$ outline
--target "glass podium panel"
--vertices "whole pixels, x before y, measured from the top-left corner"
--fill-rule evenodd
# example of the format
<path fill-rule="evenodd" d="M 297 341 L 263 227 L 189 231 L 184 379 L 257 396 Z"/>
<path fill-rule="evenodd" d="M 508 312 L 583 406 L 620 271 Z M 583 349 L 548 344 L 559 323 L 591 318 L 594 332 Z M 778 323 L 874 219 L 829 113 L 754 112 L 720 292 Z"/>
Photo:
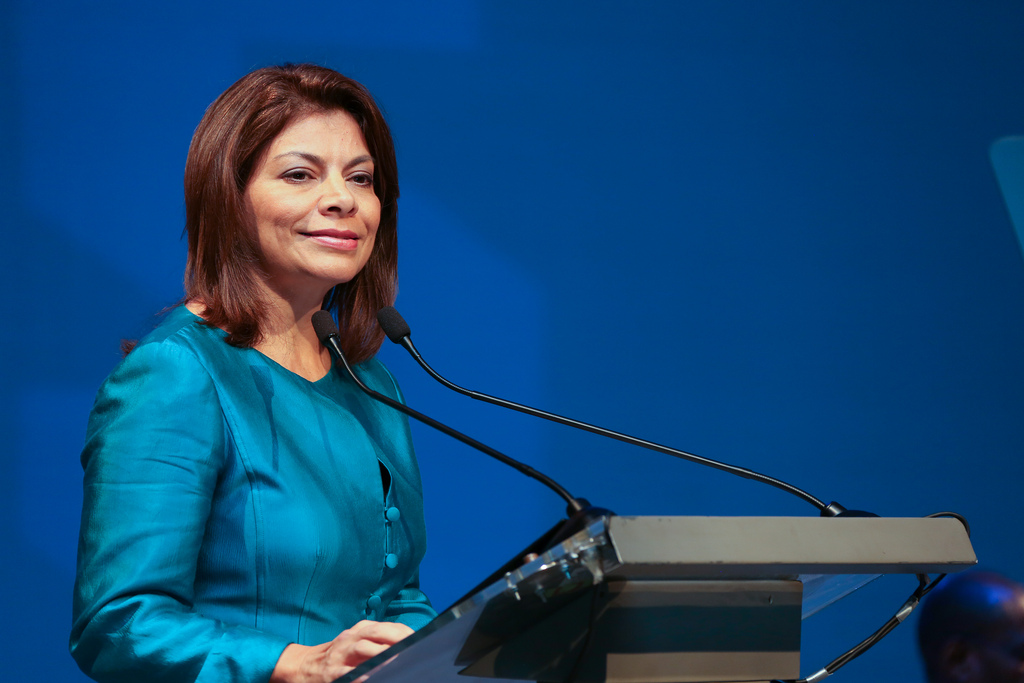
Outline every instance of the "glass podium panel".
<path fill-rule="evenodd" d="M 869 575 L 857 574 L 831 575 L 821 574 L 805 574 L 798 577 L 804 587 L 802 618 L 806 619 L 878 578 L 880 574 Z"/>

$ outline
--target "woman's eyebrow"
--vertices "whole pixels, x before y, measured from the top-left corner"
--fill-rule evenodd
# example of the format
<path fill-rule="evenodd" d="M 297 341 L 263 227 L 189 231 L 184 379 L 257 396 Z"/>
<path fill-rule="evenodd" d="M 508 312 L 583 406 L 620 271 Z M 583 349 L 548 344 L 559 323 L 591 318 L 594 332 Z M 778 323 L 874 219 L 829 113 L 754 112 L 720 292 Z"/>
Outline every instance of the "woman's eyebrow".
<path fill-rule="evenodd" d="M 327 165 L 324 159 L 318 155 L 311 153 L 300 151 L 287 151 L 289 152 L 284 152 L 273 157 L 274 160 L 289 156 L 297 156 L 318 165 Z"/>
<path fill-rule="evenodd" d="M 290 156 L 296 156 L 306 160 L 314 164 L 322 166 L 327 166 L 326 162 L 324 158 L 316 154 L 296 150 L 292 151 L 284 152 L 273 157 L 274 160 Z M 346 169 L 368 162 L 374 163 L 374 158 L 370 155 L 361 155 L 350 160 L 345 166 Z"/>
<path fill-rule="evenodd" d="M 367 162 L 376 163 L 371 155 L 362 155 L 352 159 L 346 164 L 345 168 L 347 169 Z"/>

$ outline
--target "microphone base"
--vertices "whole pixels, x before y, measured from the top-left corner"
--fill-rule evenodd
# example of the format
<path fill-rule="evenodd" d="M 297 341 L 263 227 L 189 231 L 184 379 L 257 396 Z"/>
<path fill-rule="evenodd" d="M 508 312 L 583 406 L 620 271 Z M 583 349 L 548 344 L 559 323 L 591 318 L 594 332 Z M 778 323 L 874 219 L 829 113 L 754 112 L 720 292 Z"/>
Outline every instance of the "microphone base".
<path fill-rule="evenodd" d="M 586 499 L 579 499 L 587 505 L 569 517 L 560 521 L 518 553 L 464 595 L 454 602 L 452 606 L 459 604 L 529 561 L 582 530 L 601 517 L 614 516 L 613 512 L 604 508 L 590 506 Z"/>
<path fill-rule="evenodd" d="M 848 509 L 836 501 L 832 501 L 831 503 L 820 511 L 820 517 L 879 517 L 879 515 L 868 511 Z"/>

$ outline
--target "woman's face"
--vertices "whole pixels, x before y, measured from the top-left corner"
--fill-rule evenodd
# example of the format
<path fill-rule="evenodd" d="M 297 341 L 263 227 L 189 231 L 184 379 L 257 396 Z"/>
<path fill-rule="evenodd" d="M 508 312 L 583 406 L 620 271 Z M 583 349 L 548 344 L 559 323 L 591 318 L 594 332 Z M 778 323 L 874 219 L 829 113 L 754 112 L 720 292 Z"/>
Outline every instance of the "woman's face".
<path fill-rule="evenodd" d="M 251 178 L 245 192 L 245 198 L 254 216 L 268 286 L 285 299 L 294 300 L 298 297 L 322 297 L 331 286 L 351 280 L 366 264 L 371 253 L 380 218 L 380 201 L 373 189 L 374 164 L 359 126 L 348 112 L 337 110 L 309 115 L 291 123 L 273 140 Z"/>

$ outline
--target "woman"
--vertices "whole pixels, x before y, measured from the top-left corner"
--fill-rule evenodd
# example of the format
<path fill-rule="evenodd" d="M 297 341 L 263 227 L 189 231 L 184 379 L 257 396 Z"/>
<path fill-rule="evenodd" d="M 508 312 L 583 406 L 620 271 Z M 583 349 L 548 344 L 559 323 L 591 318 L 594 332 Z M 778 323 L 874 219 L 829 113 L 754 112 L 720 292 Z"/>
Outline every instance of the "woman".
<path fill-rule="evenodd" d="M 100 681 L 332 681 L 428 622 L 436 614 L 418 586 L 418 568 L 425 546 L 421 486 L 405 417 L 370 401 L 336 372 L 312 330 L 310 316 L 324 305 L 337 313 L 346 354 L 366 384 L 400 399 L 393 378 L 373 356 L 383 340 L 373 314 L 394 299 L 396 284 L 397 169 L 390 133 L 377 105 L 361 85 L 324 67 L 293 65 L 260 69 L 240 79 L 211 105 L 195 132 L 186 162 L 185 185 L 188 246 L 184 302 L 129 353 L 100 389 L 91 417 L 83 456 L 86 482 L 70 649 L 84 672 Z"/>

